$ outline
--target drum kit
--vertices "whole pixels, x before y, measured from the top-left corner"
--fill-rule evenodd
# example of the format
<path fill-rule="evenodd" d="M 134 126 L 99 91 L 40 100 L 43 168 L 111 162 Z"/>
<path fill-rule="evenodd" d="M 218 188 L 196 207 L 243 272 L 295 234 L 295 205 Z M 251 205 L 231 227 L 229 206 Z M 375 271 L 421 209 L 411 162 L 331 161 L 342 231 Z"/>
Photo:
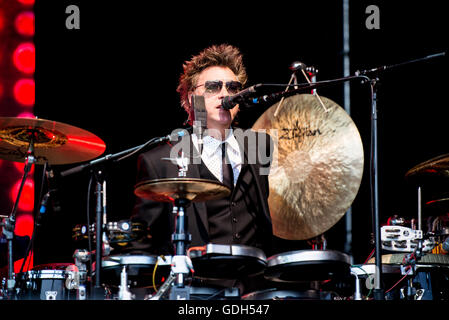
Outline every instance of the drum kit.
<path fill-rule="evenodd" d="M 307 240 L 321 244 L 310 249 L 283 252 L 267 257 L 262 250 L 245 245 L 212 243 L 199 247 L 188 247 L 191 237 L 187 229 L 185 209 L 191 202 L 204 202 L 229 196 L 230 190 L 222 184 L 212 180 L 177 177 L 139 182 L 134 189 L 135 196 L 155 201 L 172 203 L 176 221 L 172 241 L 176 255 L 170 256 L 143 254 L 112 254 L 108 246 L 121 247 L 149 236 L 145 222 L 126 220 L 107 222 L 98 209 L 96 223 L 89 225 L 78 225 L 73 228 L 73 241 L 94 240 L 98 250 L 76 249 L 73 263 L 39 265 L 28 271 L 14 275 L 12 264 L 12 244 L 8 249 L 9 269 L 1 289 L 2 299 L 80 300 L 93 299 L 116 300 L 168 300 L 195 299 L 246 300 L 369 300 L 377 270 L 374 258 L 369 257 L 364 264 L 353 264 L 348 254 L 334 250 L 328 250 L 324 234 L 342 218 L 352 204 L 361 186 L 364 163 L 363 145 L 357 127 L 345 110 L 332 100 L 312 94 L 294 94 L 269 107 L 254 124 L 252 130 L 264 130 L 271 135 L 275 144 L 272 167 L 269 175 L 270 191 L 268 201 L 275 236 L 288 241 Z M 385 293 L 387 299 L 448 299 L 449 260 L 444 242 L 449 235 L 448 216 L 444 206 L 449 200 L 449 195 L 430 199 L 425 208 L 442 208 L 437 217 L 427 219 L 427 229 L 422 226 L 422 211 L 419 205 L 418 220 L 391 217 L 381 230 L 382 256 L 383 285 L 392 287 Z M 24 176 L 25 180 L 31 164 L 71 164 L 92 160 L 103 154 L 106 144 L 91 132 L 51 120 L 18 118 L 0 118 L 0 158 L 25 163 Z M 438 179 L 446 182 L 449 170 L 449 154 L 421 163 L 407 172 L 406 178 L 417 183 L 419 203 L 422 203 L 421 191 Z M 242 293 L 234 284 L 236 279 L 244 280 L 252 277 L 262 280 L 269 285 L 262 290 Z M 11 216 L 2 219 L 3 233 L 11 244 L 17 206 L 20 196 L 20 190 Z M 194 281 L 229 281 L 230 285 L 224 288 L 193 285 Z M 140 151 L 151 142 L 116 155 Z M 150 141 L 154 143 L 164 141 L 160 138 Z M 101 159 L 108 160 L 115 156 L 107 156 Z M 80 171 L 79 166 L 70 173 Z M 92 265 L 92 255 L 97 258 Z M 102 198 L 97 203 L 101 208 Z"/>

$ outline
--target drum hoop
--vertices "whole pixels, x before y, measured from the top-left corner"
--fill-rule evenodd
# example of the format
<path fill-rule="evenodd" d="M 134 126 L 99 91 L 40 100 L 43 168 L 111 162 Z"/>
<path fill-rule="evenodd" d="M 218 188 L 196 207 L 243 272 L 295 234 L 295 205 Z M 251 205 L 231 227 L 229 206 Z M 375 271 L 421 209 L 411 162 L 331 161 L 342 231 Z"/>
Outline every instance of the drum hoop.
<path fill-rule="evenodd" d="M 341 262 L 350 265 L 350 257 L 346 254 L 338 251 L 332 250 L 299 250 L 295 251 L 292 251 L 275 255 L 268 258 L 268 267 L 272 267 L 286 264 L 302 262 Z"/>
<path fill-rule="evenodd" d="M 27 271 L 28 277 L 31 279 L 47 279 L 62 280 L 66 279 L 66 271 L 64 270 L 29 270 L 31 271 Z"/>
<path fill-rule="evenodd" d="M 114 267 L 126 265 L 145 265 L 154 266 L 157 262 L 159 266 L 166 265 L 171 265 L 171 256 L 165 256 L 165 261 L 161 256 L 151 255 L 118 255 L 116 256 L 110 256 L 103 258 L 102 265 L 104 267 Z"/>
<path fill-rule="evenodd" d="M 318 291 L 310 289 L 304 291 L 300 291 L 288 289 L 284 289 L 270 288 L 272 289 L 267 289 L 253 292 L 246 294 L 241 298 L 244 300 L 259 300 L 263 297 L 268 297 L 271 299 L 275 298 L 291 297 L 305 299 L 320 299 L 323 292 Z"/>
<path fill-rule="evenodd" d="M 250 257 L 258 259 L 266 262 L 267 260 L 265 253 L 260 249 L 253 247 L 245 245 L 240 245 L 232 244 L 233 245 L 216 244 L 210 243 L 206 245 L 206 249 L 204 252 L 199 250 L 193 250 L 189 253 L 191 258 L 198 258 L 205 255 L 216 255 L 237 256 Z"/>

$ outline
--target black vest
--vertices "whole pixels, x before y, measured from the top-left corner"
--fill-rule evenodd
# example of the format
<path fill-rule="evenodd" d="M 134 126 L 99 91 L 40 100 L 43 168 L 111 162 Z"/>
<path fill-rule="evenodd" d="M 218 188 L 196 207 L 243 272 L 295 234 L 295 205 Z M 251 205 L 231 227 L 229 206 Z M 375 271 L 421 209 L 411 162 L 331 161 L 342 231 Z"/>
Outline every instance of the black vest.
<path fill-rule="evenodd" d="M 209 228 L 209 242 L 219 244 L 238 244 L 243 243 L 247 245 L 259 247 L 261 242 L 258 239 L 255 206 L 243 197 L 241 176 L 249 169 L 243 164 L 242 169 L 236 184 L 230 196 L 217 200 L 206 202 Z M 203 162 L 199 166 L 200 175 L 202 178 L 219 181 L 209 170 Z M 250 174 L 248 171 L 246 174 Z"/>

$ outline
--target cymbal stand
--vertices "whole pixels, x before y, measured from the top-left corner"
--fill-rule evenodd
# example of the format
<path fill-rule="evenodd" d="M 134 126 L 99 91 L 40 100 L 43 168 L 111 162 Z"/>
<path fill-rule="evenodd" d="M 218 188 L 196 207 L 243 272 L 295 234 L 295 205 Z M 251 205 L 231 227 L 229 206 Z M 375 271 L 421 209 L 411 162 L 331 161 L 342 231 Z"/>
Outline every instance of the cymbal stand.
<path fill-rule="evenodd" d="M 422 233 L 423 235 L 422 226 L 422 191 L 421 187 L 418 187 L 417 199 L 418 201 L 417 206 L 418 204 L 418 228 L 420 237 L 418 239 L 418 244 L 416 250 L 416 257 L 418 261 L 421 257 L 422 255 L 423 243 L 423 238 Z"/>
<path fill-rule="evenodd" d="M 99 170 L 93 168 L 103 163 L 110 161 L 120 161 L 140 152 L 147 148 L 172 139 L 172 135 L 168 135 L 166 136 L 153 138 L 141 145 L 113 154 L 109 154 L 103 157 L 92 160 L 88 163 L 82 164 L 64 171 L 59 174 L 63 177 L 80 172 L 91 167 L 92 174 L 96 177 L 96 186 L 95 190 L 96 198 L 96 261 L 95 284 L 93 290 L 94 299 L 96 298 L 103 299 L 104 297 L 101 286 L 101 277 L 102 255 L 109 255 L 110 249 L 105 232 L 103 231 L 107 224 L 106 201 L 106 180 L 102 177 L 103 173 Z M 177 134 L 182 137 L 182 132 Z"/>
<path fill-rule="evenodd" d="M 422 190 L 420 186 L 417 189 L 417 212 L 418 216 L 417 223 L 418 232 L 417 235 L 417 245 L 413 252 L 406 255 L 402 264 L 401 265 L 401 274 L 405 276 L 406 275 L 414 275 L 416 271 L 416 263 L 419 261 L 423 254 L 423 249 L 422 216 Z M 408 282 L 407 291 L 403 296 L 408 300 L 412 300 L 416 293 L 416 288 L 413 287 L 413 279 L 411 276 Z"/>
<path fill-rule="evenodd" d="M 176 222 L 175 233 L 171 235 L 175 248 L 175 255 L 172 260 L 172 268 L 171 272 L 175 275 L 175 282 L 170 293 L 170 300 L 190 300 L 190 287 L 185 285 L 185 278 L 190 273 L 193 268 L 191 260 L 187 255 L 186 244 L 191 241 L 191 234 L 188 233 L 186 229 L 187 222 L 187 218 L 185 214 L 185 210 L 190 203 L 188 199 L 180 197 L 174 200 L 173 213 L 176 213 Z"/>
<path fill-rule="evenodd" d="M 101 275 L 102 257 L 109 254 L 109 243 L 107 242 L 107 238 L 104 231 L 107 223 L 106 200 L 106 180 L 102 176 L 102 171 L 98 171 L 94 174 L 96 178 L 96 186 L 95 190 L 96 198 L 96 252 L 95 257 L 96 261 L 95 274 L 94 298 L 103 298 L 103 294 L 101 288 Z"/>
<path fill-rule="evenodd" d="M 11 213 L 9 217 L 4 219 L 2 223 L 3 230 L 3 234 L 5 234 L 8 244 L 8 276 L 6 290 L 8 296 L 12 296 L 15 286 L 14 262 L 13 261 L 13 246 L 14 232 L 16 219 L 16 215 L 20 198 L 29 172 L 32 166 L 36 160 L 34 154 L 34 135 L 35 133 L 32 129 L 29 133 L 30 140 L 25 160 L 24 172 L 15 202 Z"/>

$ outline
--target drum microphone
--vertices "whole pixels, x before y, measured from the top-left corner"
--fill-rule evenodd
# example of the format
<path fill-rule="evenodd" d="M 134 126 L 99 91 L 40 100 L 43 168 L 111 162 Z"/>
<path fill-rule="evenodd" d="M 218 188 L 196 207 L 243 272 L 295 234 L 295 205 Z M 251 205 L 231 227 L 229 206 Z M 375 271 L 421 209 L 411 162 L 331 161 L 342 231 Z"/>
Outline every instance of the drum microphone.
<path fill-rule="evenodd" d="M 61 210 L 61 205 L 59 201 L 58 190 L 57 186 L 58 184 L 57 177 L 55 173 L 51 167 L 48 167 L 48 169 L 45 174 L 48 182 L 49 186 L 48 194 L 52 194 L 53 196 L 51 199 L 51 205 L 54 212 L 60 212 Z"/>
<path fill-rule="evenodd" d="M 47 192 L 44 196 L 41 202 L 39 213 L 42 214 L 44 214 L 46 211 L 48 201 L 50 196 L 50 192 Z"/>
<path fill-rule="evenodd" d="M 442 249 L 447 252 L 449 252 L 449 237 L 447 237 L 443 243 L 442 245 Z"/>

